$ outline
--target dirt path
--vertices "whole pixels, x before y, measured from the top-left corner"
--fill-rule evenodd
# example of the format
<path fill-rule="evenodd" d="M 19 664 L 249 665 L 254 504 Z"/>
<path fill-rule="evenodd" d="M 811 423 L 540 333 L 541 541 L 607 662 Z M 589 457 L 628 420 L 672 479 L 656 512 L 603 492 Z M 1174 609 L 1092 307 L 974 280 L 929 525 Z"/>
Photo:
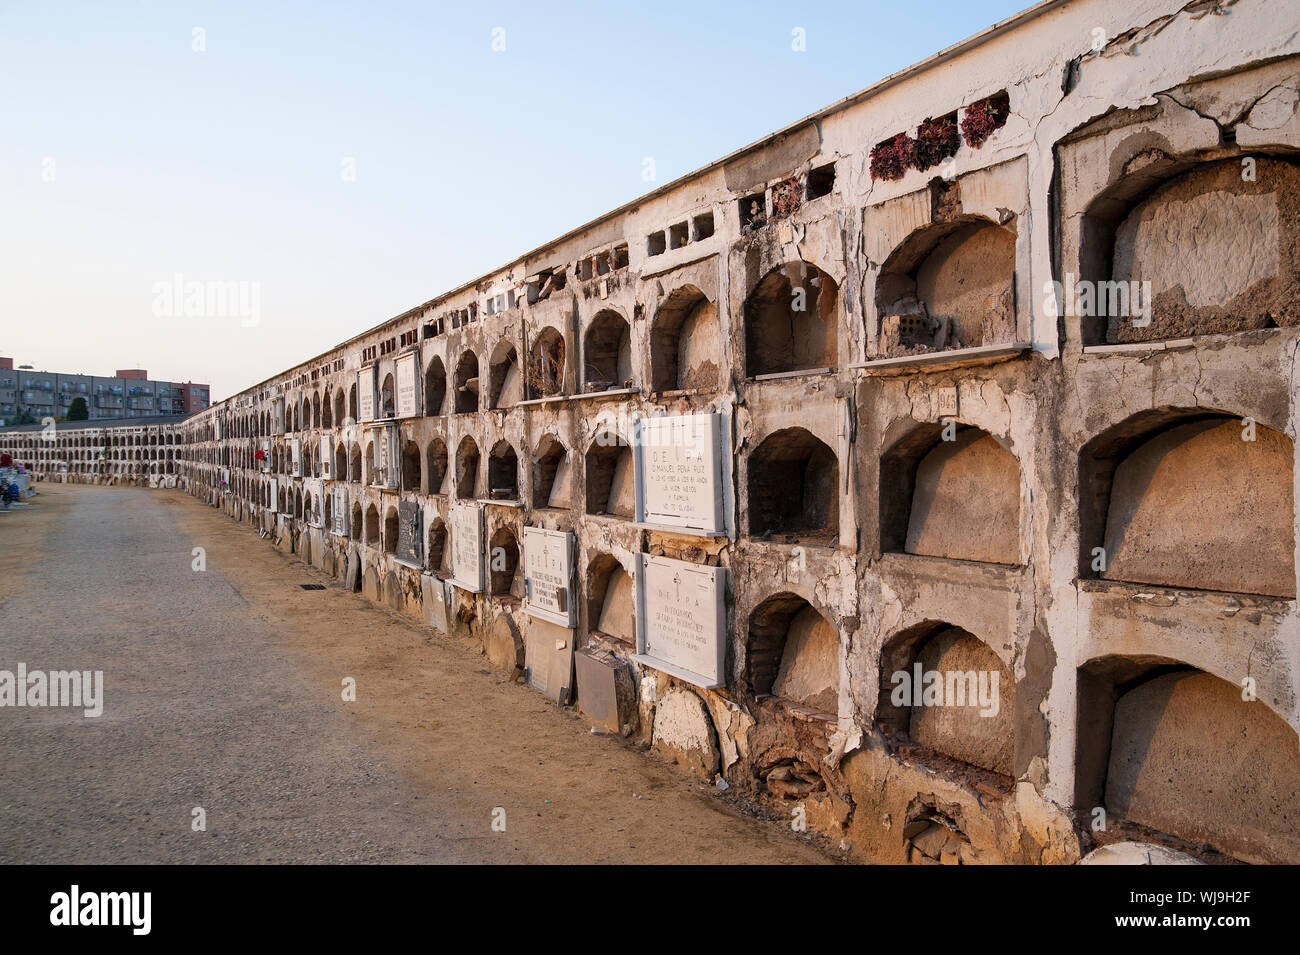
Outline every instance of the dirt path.
<path fill-rule="evenodd" d="M 92 720 L 67 709 L 0 708 L 0 862 L 678 862 L 817 863 L 832 858 L 785 825 L 741 815 L 728 798 L 610 737 L 591 735 L 584 721 L 525 687 L 500 680 L 475 650 L 343 590 L 328 577 L 258 540 L 254 531 L 178 492 L 42 484 L 39 505 L 0 518 L 0 669 L 99 669 L 105 672 L 105 714 Z M 340 699 L 345 676 L 356 679 L 357 702 Z M 206 571 L 192 571 L 193 547 L 205 549 Z M 195 806 L 206 811 L 206 832 L 190 827 Z M 492 831 L 493 813 L 505 809 L 506 832 Z M 307 582 L 327 584 L 324 591 L 302 591 Z"/>

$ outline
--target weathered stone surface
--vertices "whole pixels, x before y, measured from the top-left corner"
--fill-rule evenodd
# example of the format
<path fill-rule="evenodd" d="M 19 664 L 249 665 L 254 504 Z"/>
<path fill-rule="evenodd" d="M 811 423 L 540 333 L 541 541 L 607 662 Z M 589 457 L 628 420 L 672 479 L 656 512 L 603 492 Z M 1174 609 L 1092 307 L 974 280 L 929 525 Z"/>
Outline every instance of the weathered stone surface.
<path fill-rule="evenodd" d="M 778 673 L 772 689 L 774 695 L 789 699 L 830 714 L 838 712 L 839 666 L 840 643 L 835 628 L 809 605 L 795 615 L 791 621 Z"/>
<path fill-rule="evenodd" d="M 1016 459 L 991 436 L 976 428 L 957 433 L 954 441 L 942 441 L 919 463 L 909 522 L 906 548 L 909 553 L 1005 564 L 1021 563 L 1020 520 L 1021 507 L 1020 470 Z"/>
<path fill-rule="evenodd" d="M 1300 753 L 1295 732 L 1261 701 L 1243 702 L 1241 689 L 1206 673 L 1170 673 L 1145 682 L 1121 697 L 1116 705 L 1105 802 L 1110 812 L 1194 842 L 1207 842 L 1254 861 L 1277 862 L 1300 857 Z"/>
<path fill-rule="evenodd" d="M 1240 422 L 1219 420 L 1178 426 L 1146 442 L 1116 468 L 1107 519 L 1105 545 L 1107 578 L 1198 589 L 1233 591 L 1291 597 L 1295 595 L 1293 511 L 1293 447 L 1283 434 L 1256 426 L 1253 441 L 1242 440 L 1247 431 Z"/>
<path fill-rule="evenodd" d="M 704 705 L 695 694 L 674 686 L 664 696 L 655 709 L 652 748 L 660 756 L 675 761 L 690 771 L 710 780 L 718 768 L 718 753 L 714 728 Z"/>
<path fill-rule="evenodd" d="M 501 615 L 491 624 L 484 641 L 485 653 L 491 665 L 510 679 L 515 679 L 522 675 L 525 658 L 525 650 L 524 643 L 512 621 L 507 615 Z"/>
<path fill-rule="evenodd" d="M 917 705 L 914 696 L 908 735 L 916 742 L 964 762 L 1007 775 L 1013 772 L 1015 710 L 1014 705 L 1014 680 L 993 651 L 975 637 L 958 629 L 952 628 L 935 635 L 922 649 L 917 659 L 925 672 L 938 672 L 944 679 L 943 706 Z M 949 674 L 973 674 L 976 678 L 973 684 L 968 680 L 961 683 L 964 705 L 957 705 L 947 694 Z M 968 689 L 984 684 L 996 712 L 986 716 L 978 698 L 972 702 Z M 997 695 L 992 694 L 992 674 L 997 674 Z"/>

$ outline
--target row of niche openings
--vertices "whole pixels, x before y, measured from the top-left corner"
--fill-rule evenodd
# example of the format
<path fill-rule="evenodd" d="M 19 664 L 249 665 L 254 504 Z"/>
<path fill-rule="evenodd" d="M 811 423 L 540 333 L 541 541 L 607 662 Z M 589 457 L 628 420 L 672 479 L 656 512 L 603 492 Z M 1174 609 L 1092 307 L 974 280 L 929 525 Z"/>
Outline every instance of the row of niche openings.
<path fill-rule="evenodd" d="M 773 218 L 779 218 L 792 212 L 803 202 L 821 198 L 833 192 L 835 181 L 835 164 L 831 162 L 810 170 L 804 178 L 802 190 L 790 190 L 790 179 L 778 184 L 781 189 L 780 202 L 774 194 L 774 187 L 745 196 L 737 200 L 741 233 L 751 232 L 765 225 Z"/>
<path fill-rule="evenodd" d="M 698 242 L 712 237 L 715 232 L 715 221 L 714 214 L 711 210 L 684 221 L 672 225 L 666 230 L 660 230 L 650 234 L 647 238 L 647 255 L 657 256 L 670 249 L 675 250 L 684 247 L 692 242 Z"/>

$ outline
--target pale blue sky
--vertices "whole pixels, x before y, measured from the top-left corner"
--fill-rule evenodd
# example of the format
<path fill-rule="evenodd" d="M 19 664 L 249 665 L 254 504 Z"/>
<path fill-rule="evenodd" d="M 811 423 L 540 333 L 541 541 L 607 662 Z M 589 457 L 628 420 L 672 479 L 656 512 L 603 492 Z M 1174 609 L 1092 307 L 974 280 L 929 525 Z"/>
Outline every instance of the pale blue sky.
<path fill-rule="evenodd" d="M 280 3 L 236 2 L 0 3 L 0 354 L 53 371 L 111 374 L 116 368 L 147 367 L 155 378 L 207 381 L 219 400 L 492 268 L 662 184 L 876 81 L 1027 6 L 1030 0 L 828 1 L 812 3 Z M 251 328 L 235 317 L 155 315 L 155 285 L 184 280 L 259 282 L 260 320 Z M 642 158 L 655 158 L 657 183 L 642 180 Z M 790 49 L 795 27 L 805 30 L 806 52 Z M 493 29 L 504 28 L 505 50 L 493 51 Z M 347 159 L 355 161 L 355 181 L 342 174 Z M 195 52 L 195 28 L 202 28 L 204 52 Z"/>

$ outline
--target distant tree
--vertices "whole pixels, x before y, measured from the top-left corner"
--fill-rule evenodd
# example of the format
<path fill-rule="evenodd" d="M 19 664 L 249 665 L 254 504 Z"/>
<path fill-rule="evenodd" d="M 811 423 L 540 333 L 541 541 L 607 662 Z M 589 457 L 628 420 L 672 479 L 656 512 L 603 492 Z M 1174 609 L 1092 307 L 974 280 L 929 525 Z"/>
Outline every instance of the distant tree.
<path fill-rule="evenodd" d="M 89 415 L 86 401 L 84 397 L 78 396 L 72 400 L 68 410 L 67 417 L 67 421 L 81 421 L 88 420 Z"/>

